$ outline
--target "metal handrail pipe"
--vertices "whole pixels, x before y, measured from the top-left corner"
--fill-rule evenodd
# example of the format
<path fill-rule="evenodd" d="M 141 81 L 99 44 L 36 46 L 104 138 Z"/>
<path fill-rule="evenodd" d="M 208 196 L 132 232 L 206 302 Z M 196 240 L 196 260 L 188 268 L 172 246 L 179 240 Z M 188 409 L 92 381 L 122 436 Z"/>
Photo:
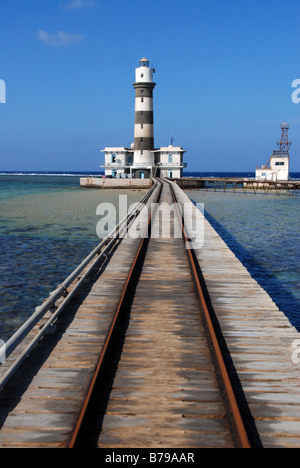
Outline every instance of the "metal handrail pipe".
<path fill-rule="evenodd" d="M 132 209 L 109 234 L 106 238 L 101 241 L 96 247 L 83 261 L 67 278 L 64 282 L 56 288 L 44 302 L 41 306 L 37 307 L 35 311 L 11 337 L 0 350 L 7 358 L 11 354 L 45 314 L 47 312 L 54 307 L 55 303 L 66 291 L 68 288 L 97 254 L 98 255 L 97 262 L 100 258 L 106 252 L 108 247 L 111 248 L 113 242 L 114 242 L 118 239 L 117 235 L 123 230 L 124 233 L 124 223 L 128 224 L 134 215 L 139 213 L 140 209 L 145 205 L 145 203 L 150 197 L 157 185 L 156 181 L 151 188 L 138 204 L 138 205 L 132 208 Z M 102 253 L 101 250 L 106 245 L 108 246 Z M 94 268 L 94 263 L 89 270 Z M 84 277 L 85 278 L 87 276 L 88 272 Z"/>
<path fill-rule="evenodd" d="M 39 331 L 33 338 L 27 346 L 9 368 L 5 374 L 0 379 L 0 390 L 3 388 L 18 368 L 40 340 L 44 336 L 60 314 L 70 301 L 85 280 L 96 265 L 106 254 L 117 240 L 115 236 L 109 243 L 97 259 L 93 262 L 85 273 L 80 279 L 73 289 L 46 322 Z M 7 357 L 14 350 L 31 330 L 36 323 L 36 320 L 31 321 L 30 318 L 24 325 L 23 335 L 21 332 L 17 335 L 17 331 L 11 340 L 13 340 L 9 354 L 6 352 Z M 42 315 L 39 314 L 39 319 L 42 318 L 49 309 L 47 306 Z M 25 327 L 26 323 L 28 327 Z"/>

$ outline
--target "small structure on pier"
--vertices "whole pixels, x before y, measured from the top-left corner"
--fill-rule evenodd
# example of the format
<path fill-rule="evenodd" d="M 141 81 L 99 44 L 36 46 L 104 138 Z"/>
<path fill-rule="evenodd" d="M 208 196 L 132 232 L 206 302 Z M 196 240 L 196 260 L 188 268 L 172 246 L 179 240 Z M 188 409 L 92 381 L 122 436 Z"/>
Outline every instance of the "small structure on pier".
<path fill-rule="evenodd" d="M 151 68 L 148 59 L 144 58 L 139 61 L 140 65 L 135 71 L 135 83 L 133 83 L 135 90 L 135 112 L 134 141 L 130 148 L 124 147 L 107 147 L 101 151 L 105 153 L 105 161 L 102 165 L 105 169 L 105 176 L 111 178 L 129 178 L 148 179 L 151 177 L 172 177 L 181 178 L 183 169 L 186 165 L 183 161 L 183 154 L 185 151 L 180 147 L 173 147 L 173 138 L 170 146 L 155 149 L 154 144 L 153 94 L 153 90 L 156 84 L 153 81 L 154 68 Z"/>
<path fill-rule="evenodd" d="M 285 181 L 289 180 L 289 150 L 292 143 L 288 140 L 288 136 L 289 124 L 283 123 L 281 126 L 282 133 L 281 140 L 277 142 L 278 150 L 274 150 L 267 164 L 256 168 L 256 179 L 266 181 Z"/>

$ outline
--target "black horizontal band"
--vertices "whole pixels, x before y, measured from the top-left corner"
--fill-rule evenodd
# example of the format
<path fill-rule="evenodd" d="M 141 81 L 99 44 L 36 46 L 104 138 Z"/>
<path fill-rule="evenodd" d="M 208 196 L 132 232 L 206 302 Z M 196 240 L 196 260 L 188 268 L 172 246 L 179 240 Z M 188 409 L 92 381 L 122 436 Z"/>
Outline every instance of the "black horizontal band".
<path fill-rule="evenodd" d="M 136 111 L 135 114 L 135 123 L 138 124 L 152 124 L 153 126 L 153 111 Z"/>
<path fill-rule="evenodd" d="M 154 148 L 154 138 L 152 137 L 145 137 L 143 138 L 134 138 L 134 150 L 153 150 Z"/>
<path fill-rule="evenodd" d="M 134 85 L 136 92 L 136 97 L 153 97 L 153 91 L 155 84 L 156 83 L 134 83 Z"/>

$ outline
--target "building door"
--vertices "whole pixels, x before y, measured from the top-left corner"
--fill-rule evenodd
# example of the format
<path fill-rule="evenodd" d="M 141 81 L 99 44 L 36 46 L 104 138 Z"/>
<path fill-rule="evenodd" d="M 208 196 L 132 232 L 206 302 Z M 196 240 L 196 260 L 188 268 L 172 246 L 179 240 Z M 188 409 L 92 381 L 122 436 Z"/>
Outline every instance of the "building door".
<path fill-rule="evenodd" d="M 171 178 L 173 177 L 173 172 L 172 171 L 168 171 L 168 177 Z"/>
<path fill-rule="evenodd" d="M 117 171 L 116 173 L 116 171 L 112 171 L 112 178 L 116 178 Z"/>
<path fill-rule="evenodd" d="M 142 171 L 140 171 L 140 179 L 144 179 L 145 177 L 145 173 Z"/>

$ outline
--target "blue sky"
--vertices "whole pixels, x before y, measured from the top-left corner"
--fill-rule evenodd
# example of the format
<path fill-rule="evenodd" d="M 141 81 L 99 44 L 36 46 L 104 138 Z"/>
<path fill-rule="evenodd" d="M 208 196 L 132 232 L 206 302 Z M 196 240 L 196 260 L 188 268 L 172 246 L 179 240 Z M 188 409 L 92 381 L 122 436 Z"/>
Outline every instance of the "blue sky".
<path fill-rule="evenodd" d="M 280 123 L 290 123 L 291 154 L 291 171 L 300 171 L 300 105 L 292 102 L 292 81 L 300 78 L 300 2 L 296 0 L 159 0 L 0 0 L 0 78 L 6 83 L 6 103 L 0 103 L 0 170 L 59 171 L 97 171 L 104 156 L 100 151 L 106 146 L 128 146 L 133 141 L 134 123 L 134 72 L 140 58 L 146 56 L 156 68 L 154 97 L 155 147 L 168 146 L 172 135 L 176 144 L 186 150 L 185 158 L 189 171 L 254 171 L 256 166 L 267 162 L 280 137 Z"/>

